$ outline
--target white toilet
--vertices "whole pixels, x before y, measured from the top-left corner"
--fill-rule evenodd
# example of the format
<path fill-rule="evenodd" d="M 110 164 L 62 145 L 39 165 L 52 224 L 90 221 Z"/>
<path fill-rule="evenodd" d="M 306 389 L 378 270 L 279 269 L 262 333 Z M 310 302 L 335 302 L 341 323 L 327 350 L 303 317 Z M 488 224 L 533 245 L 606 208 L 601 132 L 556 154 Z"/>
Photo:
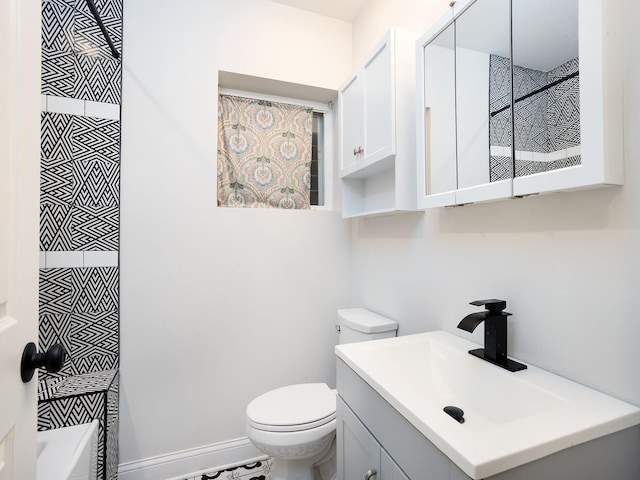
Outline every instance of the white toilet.
<path fill-rule="evenodd" d="M 272 469 L 273 480 L 331 480 L 336 478 L 335 441 L 336 417 L 336 392 L 323 383 L 311 383 L 286 386 L 266 393 L 253 400 L 246 408 L 246 434 L 256 448 L 273 458 Z M 362 308 L 339 309 L 338 344 L 349 343 L 395 337 L 397 329 L 397 322 Z"/>

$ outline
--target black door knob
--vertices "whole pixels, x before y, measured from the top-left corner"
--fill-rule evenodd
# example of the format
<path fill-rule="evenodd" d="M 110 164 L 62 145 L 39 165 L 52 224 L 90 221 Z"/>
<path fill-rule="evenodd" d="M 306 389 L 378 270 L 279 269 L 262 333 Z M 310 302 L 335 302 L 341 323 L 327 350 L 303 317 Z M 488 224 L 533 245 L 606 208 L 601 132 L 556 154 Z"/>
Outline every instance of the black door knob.
<path fill-rule="evenodd" d="M 61 370 L 64 364 L 66 356 L 66 350 L 61 344 L 54 344 L 48 349 L 46 353 L 38 353 L 36 346 L 33 342 L 29 342 L 26 346 L 23 352 L 21 363 L 21 378 L 24 383 L 28 382 L 32 379 L 35 369 L 43 367 L 50 373 L 55 373 Z"/>

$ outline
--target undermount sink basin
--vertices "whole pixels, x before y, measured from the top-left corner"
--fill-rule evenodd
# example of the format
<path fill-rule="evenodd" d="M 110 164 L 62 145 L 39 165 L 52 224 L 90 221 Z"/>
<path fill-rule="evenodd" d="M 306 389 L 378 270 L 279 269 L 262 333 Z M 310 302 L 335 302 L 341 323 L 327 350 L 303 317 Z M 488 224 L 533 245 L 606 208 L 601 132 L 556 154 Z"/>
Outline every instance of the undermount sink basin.
<path fill-rule="evenodd" d="M 476 344 L 443 331 L 427 333 L 354 344 L 336 346 L 337 355 L 437 447 L 472 478 L 488 477 L 546 456 L 566 448 L 636 425 L 640 423 L 640 408 L 618 400 L 566 379 L 530 365 L 526 370 L 512 373 L 468 354 L 468 350 L 478 348 Z M 454 406 L 464 410 L 464 423 L 459 423 L 442 410 L 446 406 Z"/>

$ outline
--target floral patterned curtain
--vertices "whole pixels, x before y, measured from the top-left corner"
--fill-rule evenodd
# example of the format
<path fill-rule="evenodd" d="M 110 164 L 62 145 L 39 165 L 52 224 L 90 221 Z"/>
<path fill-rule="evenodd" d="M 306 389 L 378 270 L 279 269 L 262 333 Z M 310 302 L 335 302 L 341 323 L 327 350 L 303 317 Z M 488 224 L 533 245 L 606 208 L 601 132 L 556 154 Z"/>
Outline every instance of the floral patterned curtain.
<path fill-rule="evenodd" d="M 218 206 L 233 207 L 308 209 L 310 204 L 312 121 L 313 113 L 311 108 L 286 104 L 220 94 L 218 114 L 218 190 L 217 194 Z"/>

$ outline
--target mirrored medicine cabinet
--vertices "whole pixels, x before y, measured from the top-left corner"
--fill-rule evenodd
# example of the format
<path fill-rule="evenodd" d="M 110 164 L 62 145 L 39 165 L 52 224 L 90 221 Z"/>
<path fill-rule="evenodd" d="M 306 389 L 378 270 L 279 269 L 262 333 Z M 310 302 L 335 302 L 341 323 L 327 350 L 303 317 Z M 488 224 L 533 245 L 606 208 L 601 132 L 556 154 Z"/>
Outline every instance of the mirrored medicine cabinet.
<path fill-rule="evenodd" d="M 620 39 L 622 9 L 620 0 L 459 0 L 417 41 L 418 83 L 418 206 L 422 208 L 459 205 L 611 184 L 622 185 L 622 113 Z"/>

